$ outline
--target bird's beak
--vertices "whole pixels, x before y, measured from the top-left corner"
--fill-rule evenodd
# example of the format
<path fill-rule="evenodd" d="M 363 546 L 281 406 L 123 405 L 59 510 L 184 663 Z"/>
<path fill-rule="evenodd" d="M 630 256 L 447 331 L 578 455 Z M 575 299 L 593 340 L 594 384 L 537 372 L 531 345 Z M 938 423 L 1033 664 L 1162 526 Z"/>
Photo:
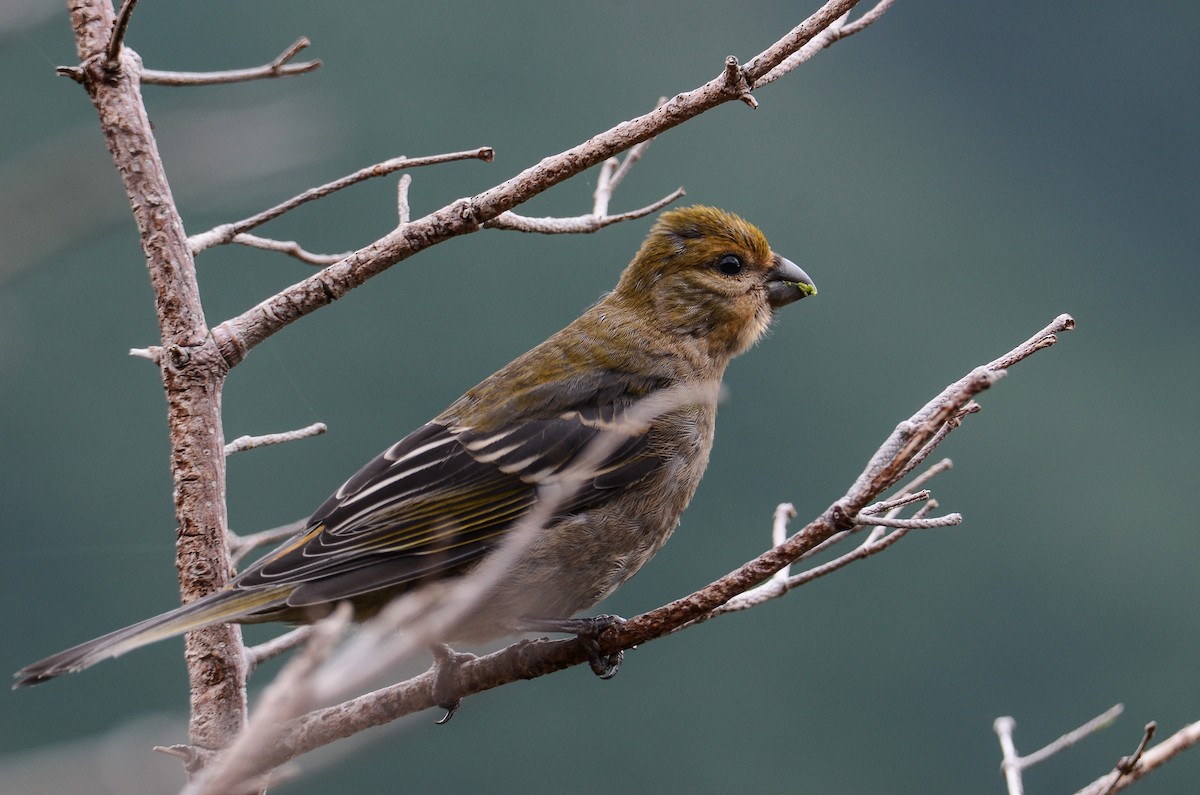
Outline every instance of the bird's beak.
<path fill-rule="evenodd" d="M 787 259 L 778 255 L 774 255 L 772 269 L 768 272 L 766 286 L 768 303 L 772 308 L 776 309 L 807 296 L 815 295 L 817 291 L 811 279 L 799 266 Z"/>

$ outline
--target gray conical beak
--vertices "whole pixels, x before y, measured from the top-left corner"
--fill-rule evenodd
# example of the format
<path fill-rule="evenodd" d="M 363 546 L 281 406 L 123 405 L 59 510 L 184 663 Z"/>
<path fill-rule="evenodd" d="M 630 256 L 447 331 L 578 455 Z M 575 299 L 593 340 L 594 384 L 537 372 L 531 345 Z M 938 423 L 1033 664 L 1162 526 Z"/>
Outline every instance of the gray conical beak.
<path fill-rule="evenodd" d="M 815 295 L 817 291 L 810 277 L 798 266 L 789 260 L 778 255 L 774 255 L 773 265 L 768 273 L 766 285 L 768 302 L 771 307 L 776 309 L 807 296 Z"/>

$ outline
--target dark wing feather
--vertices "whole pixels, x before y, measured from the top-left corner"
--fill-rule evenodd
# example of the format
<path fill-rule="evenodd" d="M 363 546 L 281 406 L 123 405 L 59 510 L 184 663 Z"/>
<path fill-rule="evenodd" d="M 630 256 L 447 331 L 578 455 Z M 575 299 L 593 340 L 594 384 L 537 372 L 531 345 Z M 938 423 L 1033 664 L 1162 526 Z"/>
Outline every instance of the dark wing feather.
<path fill-rule="evenodd" d="M 236 579 L 237 587 L 252 587 L 281 582 L 308 583 L 328 577 L 344 578 L 385 561 L 392 567 L 396 585 L 464 565 L 485 552 L 535 502 L 535 488 L 517 477 L 473 459 L 447 427 L 431 422 L 376 457 L 320 506 L 309 521 L 308 528 L 279 549 L 260 560 Z M 348 590 L 359 590 L 347 580 Z M 430 567 L 435 558 L 442 563 Z"/>
<path fill-rule="evenodd" d="M 592 390 L 581 403 L 552 417 L 505 423 L 487 431 L 435 422 L 425 425 L 368 463 L 317 509 L 304 532 L 254 564 L 233 582 L 235 588 L 253 588 L 284 583 L 297 585 L 287 600 L 290 607 L 318 604 L 404 586 L 425 578 L 439 578 L 463 571 L 495 545 L 536 503 L 538 485 L 552 480 L 569 468 L 607 428 L 618 434 L 614 448 L 556 513 L 559 517 L 598 504 L 645 477 L 661 463 L 650 447 L 646 428 L 621 427 L 621 419 L 635 399 L 612 388 L 611 382 L 604 390 Z"/>

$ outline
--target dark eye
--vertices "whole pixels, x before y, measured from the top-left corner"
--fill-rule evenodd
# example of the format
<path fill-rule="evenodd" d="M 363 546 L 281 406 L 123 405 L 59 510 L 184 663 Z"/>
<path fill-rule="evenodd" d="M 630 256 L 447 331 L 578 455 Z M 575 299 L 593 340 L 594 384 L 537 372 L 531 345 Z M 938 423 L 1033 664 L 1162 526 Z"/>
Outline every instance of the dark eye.
<path fill-rule="evenodd" d="M 735 255 L 725 255 L 717 262 L 717 269 L 722 273 L 726 275 L 735 275 L 741 272 L 744 266 L 740 258 Z"/>

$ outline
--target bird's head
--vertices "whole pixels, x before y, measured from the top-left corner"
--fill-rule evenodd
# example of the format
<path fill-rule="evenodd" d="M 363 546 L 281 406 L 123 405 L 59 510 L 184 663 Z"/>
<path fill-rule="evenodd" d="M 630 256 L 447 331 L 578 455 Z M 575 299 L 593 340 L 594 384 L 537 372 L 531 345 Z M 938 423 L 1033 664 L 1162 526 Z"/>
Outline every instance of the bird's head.
<path fill-rule="evenodd" d="M 811 280 L 797 265 L 772 251 L 761 231 L 738 216 L 715 208 L 696 206 L 663 212 L 620 280 L 612 297 L 645 314 L 649 322 L 661 330 L 702 340 L 711 355 L 721 358 L 733 357 L 751 346 L 767 330 L 776 309 L 817 292 Z"/>

